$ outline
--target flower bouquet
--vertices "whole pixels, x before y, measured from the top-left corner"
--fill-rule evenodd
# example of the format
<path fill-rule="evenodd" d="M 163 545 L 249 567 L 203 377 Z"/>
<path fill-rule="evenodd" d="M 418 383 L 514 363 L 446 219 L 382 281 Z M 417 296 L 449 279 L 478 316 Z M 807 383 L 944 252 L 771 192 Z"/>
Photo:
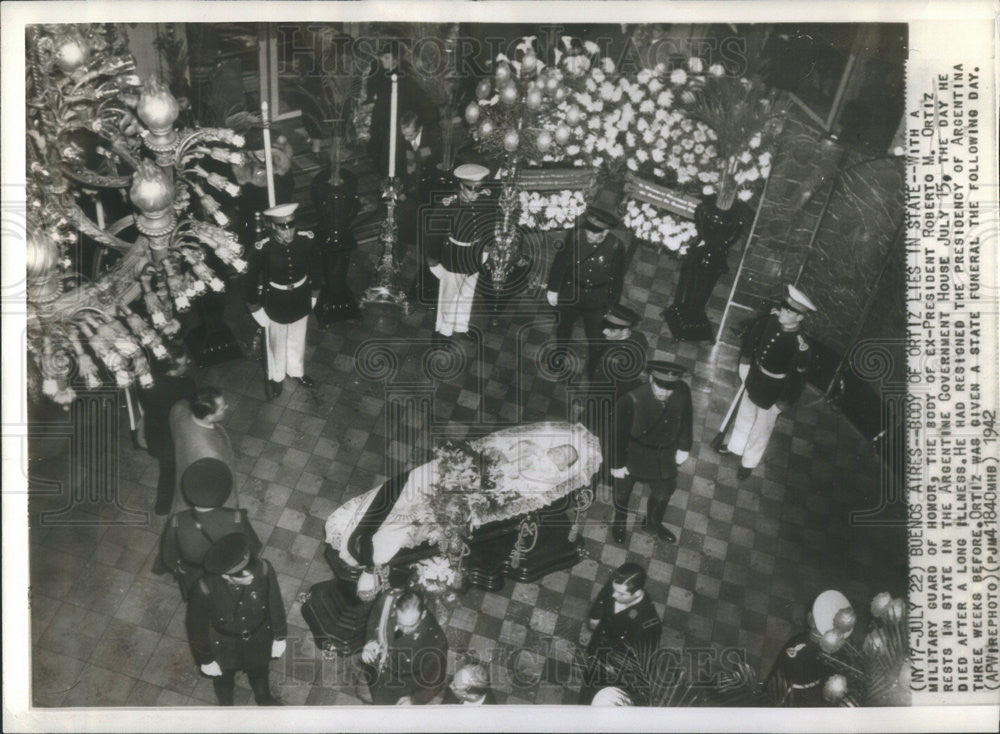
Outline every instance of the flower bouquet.
<path fill-rule="evenodd" d="M 571 228 L 586 209 L 586 203 L 584 191 L 563 190 L 554 192 L 523 191 L 519 191 L 519 227 L 539 231 L 545 231 Z"/>
<path fill-rule="evenodd" d="M 635 235 L 641 239 L 654 244 L 668 251 L 682 254 L 686 253 L 688 247 L 697 237 L 696 227 L 692 221 L 682 219 L 664 210 L 658 209 L 649 203 L 630 198 L 626 202 L 623 222 Z"/>

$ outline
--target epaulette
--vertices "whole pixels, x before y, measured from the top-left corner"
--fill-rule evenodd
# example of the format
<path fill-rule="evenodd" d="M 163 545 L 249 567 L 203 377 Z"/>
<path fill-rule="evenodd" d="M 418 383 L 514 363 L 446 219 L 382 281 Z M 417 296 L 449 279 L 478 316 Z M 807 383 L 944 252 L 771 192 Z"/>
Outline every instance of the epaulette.
<path fill-rule="evenodd" d="M 312 231 L 308 230 L 301 230 L 300 229 L 299 234 L 309 239 L 313 239 L 314 238 L 314 234 Z"/>
<path fill-rule="evenodd" d="M 270 242 L 270 237 L 264 237 L 256 242 L 254 246 L 256 250 L 262 250 L 265 244 Z"/>
<path fill-rule="evenodd" d="M 800 651 L 806 647 L 806 643 L 799 643 L 799 644 L 786 648 L 785 652 L 788 658 L 795 658 Z"/>
<path fill-rule="evenodd" d="M 797 334 L 796 336 L 798 340 L 799 351 L 806 351 L 810 348 L 808 343 L 801 334 Z"/>

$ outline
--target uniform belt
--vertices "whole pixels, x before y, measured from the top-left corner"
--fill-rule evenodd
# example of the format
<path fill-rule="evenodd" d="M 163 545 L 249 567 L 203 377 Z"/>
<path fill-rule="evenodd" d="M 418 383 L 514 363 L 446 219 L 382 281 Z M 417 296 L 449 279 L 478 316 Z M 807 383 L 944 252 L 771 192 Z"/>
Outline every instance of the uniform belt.
<path fill-rule="evenodd" d="M 782 379 L 788 376 L 788 373 L 775 373 L 765 369 L 759 365 L 754 364 L 754 368 L 766 376 L 775 379 Z"/>
<path fill-rule="evenodd" d="M 268 622 L 268 618 L 265 616 L 252 630 L 237 632 L 231 632 L 223 630 L 213 626 L 216 632 L 220 634 L 228 637 L 241 639 L 244 641 L 248 641 L 262 626 Z"/>
<path fill-rule="evenodd" d="M 818 679 L 809 683 L 801 684 L 790 684 L 790 688 L 798 690 L 805 690 L 813 688 L 820 684 L 822 681 L 822 679 Z"/>
<path fill-rule="evenodd" d="M 269 282 L 268 286 L 278 290 L 289 291 L 295 290 L 305 284 L 308 279 L 308 274 L 296 282 L 291 284 L 281 284 L 273 282 Z"/>
<path fill-rule="evenodd" d="M 664 445 L 660 445 L 652 444 L 630 436 L 630 440 L 635 443 L 646 448 L 655 449 L 660 450 L 669 448 L 671 444 Z"/>
<path fill-rule="evenodd" d="M 449 235 L 448 239 L 451 244 L 462 247 L 467 247 L 472 245 L 472 242 L 465 242 L 459 241 Z"/>

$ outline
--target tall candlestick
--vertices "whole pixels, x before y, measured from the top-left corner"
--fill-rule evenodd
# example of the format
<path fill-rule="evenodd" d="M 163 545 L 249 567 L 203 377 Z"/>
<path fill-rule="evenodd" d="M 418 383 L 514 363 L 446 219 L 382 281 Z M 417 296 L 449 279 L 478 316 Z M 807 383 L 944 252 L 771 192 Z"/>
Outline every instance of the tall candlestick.
<path fill-rule="evenodd" d="M 261 112 L 262 116 L 266 177 L 269 207 L 275 207 L 276 203 L 273 173 L 273 163 L 271 147 L 269 108 L 267 100 L 262 100 L 261 105 Z"/>
<path fill-rule="evenodd" d="M 397 135 L 398 137 L 397 124 L 398 100 L 398 75 L 394 72 L 391 77 L 392 81 L 390 110 L 389 151 L 388 175 L 391 180 L 395 175 Z"/>

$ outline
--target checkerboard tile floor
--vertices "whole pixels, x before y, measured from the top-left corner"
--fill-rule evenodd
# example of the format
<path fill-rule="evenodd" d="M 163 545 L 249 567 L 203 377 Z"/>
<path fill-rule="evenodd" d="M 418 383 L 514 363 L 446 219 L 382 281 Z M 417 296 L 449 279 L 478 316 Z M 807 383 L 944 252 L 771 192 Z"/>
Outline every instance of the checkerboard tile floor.
<path fill-rule="evenodd" d="M 725 345 L 674 343 L 659 316 L 676 282 L 677 261 L 640 246 L 631 263 L 623 301 L 640 311 L 653 358 L 675 359 L 689 366 L 694 406 L 694 445 L 665 518 L 680 542 L 666 546 L 638 528 L 647 495 L 641 484 L 634 493 L 627 545 L 609 544 L 610 489 L 601 485 L 582 532 L 588 557 L 569 570 L 553 573 L 536 584 L 508 582 L 498 593 L 473 589 L 437 609 L 455 661 L 470 654 L 488 663 L 501 703 L 575 704 L 579 680 L 577 640 L 591 600 L 616 565 L 634 559 L 649 569 L 648 590 L 665 622 L 661 644 L 681 654 L 737 648 L 756 669 L 766 671 L 783 641 L 805 624 L 806 605 L 823 588 L 839 587 L 863 614 L 871 595 L 884 589 L 901 594 L 906 560 L 902 526 L 851 520 L 851 512 L 878 507 L 881 468 L 866 441 L 811 387 L 790 415 L 780 420 L 762 466 L 746 482 L 736 480 L 736 459 L 719 456 L 708 447 L 735 391 L 737 350 Z M 236 448 L 239 501 L 248 511 L 279 579 L 293 641 L 283 659 L 272 664 L 272 685 L 288 705 L 358 705 L 352 661 L 321 657 L 301 616 L 298 594 L 332 575 L 323 557 L 324 520 L 341 502 L 380 483 L 396 466 L 421 461 L 435 439 L 448 435 L 479 435 L 513 423 L 567 418 L 578 379 L 535 361 L 552 335 L 553 322 L 538 288 L 531 288 L 496 322 L 481 314 L 472 320 L 475 339 L 432 350 L 433 313 L 373 307 L 360 320 L 308 331 L 307 369 L 320 385 L 309 391 L 288 380 L 281 397 L 265 402 L 261 367 L 251 360 L 237 360 L 201 371 L 198 382 L 222 387 L 232 408 L 226 423 Z M 40 480 L 32 483 L 30 529 L 32 696 L 36 706 L 173 706 L 213 704 L 212 683 L 198 674 L 187 647 L 180 596 L 171 577 L 151 574 L 163 520 L 152 515 L 157 469 L 153 459 L 132 447 L 123 428 L 118 470 L 119 504 L 69 504 L 66 489 Z M 393 427 L 386 422 L 386 397 L 401 389 L 426 396 Z M 376 252 L 366 245 L 355 256 L 351 282 L 366 284 Z M 228 313 L 240 336 L 248 339 L 253 325 L 233 296 Z M 251 703 L 250 691 L 240 676 L 237 703 Z M 44 475 L 58 479 L 64 457 L 47 465 Z M 724 304 L 720 295 L 710 303 L 710 315 L 717 322 Z M 57 523 L 42 520 L 42 512 L 67 508 Z M 136 524 L 115 524 L 139 511 L 151 514 Z M 545 275 L 543 259 L 533 279 Z M 412 252 L 404 270 L 413 273 Z"/>

